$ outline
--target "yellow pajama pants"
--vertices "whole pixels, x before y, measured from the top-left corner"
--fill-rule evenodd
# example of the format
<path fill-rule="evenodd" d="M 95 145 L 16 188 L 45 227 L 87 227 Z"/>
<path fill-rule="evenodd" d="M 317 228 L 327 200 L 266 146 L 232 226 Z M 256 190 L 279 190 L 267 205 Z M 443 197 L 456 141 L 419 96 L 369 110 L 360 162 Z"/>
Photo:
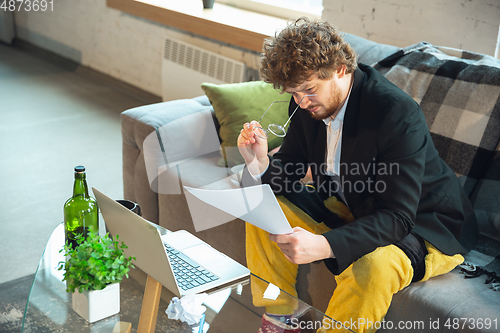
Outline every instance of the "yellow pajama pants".
<path fill-rule="evenodd" d="M 329 317 L 346 325 L 356 332 L 375 332 L 378 325 L 384 318 L 387 312 L 394 294 L 411 283 L 413 276 L 413 270 L 410 260 L 402 250 L 394 245 L 379 248 L 357 260 L 339 275 L 335 277 L 337 285 L 325 313 Z M 295 287 L 298 270 L 298 265 L 291 263 L 284 257 L 276 243 L 270 241 L 268 233 L 259 228 L 247 223 L 246 228 L 246 247 L 248 268 L 256 275 L 272 283 L 293 296 L 298 297 Z M 426 269 L 425 275 L 421 282 L 433 277 L 450 271 L 465 259 L 460 255 L 448 256 L 443 254 L 426 241 L 428 253 L 425 259 Z M 278 201 L 292 227 L 300 227 L 316 234 L 322 234 L 330 230 L 325 224 L 316 222 L 312 218 L 283 197 L 279 197 Z M 279 314 L 293 314 L 296 305 L 290 297 L 282 296 L 272 301 L 263 297 L 263 291 L 258 287 L 252 287 L 254 306 L 265 307 L 268 313 Z M 330 198 L 325 202 L 326 206 L 347 222 L 352 222 L 354 218 L 345 205 L 334 198 Z M 326 322 L 320 332 L 347 332 L 349 331 Z"/>

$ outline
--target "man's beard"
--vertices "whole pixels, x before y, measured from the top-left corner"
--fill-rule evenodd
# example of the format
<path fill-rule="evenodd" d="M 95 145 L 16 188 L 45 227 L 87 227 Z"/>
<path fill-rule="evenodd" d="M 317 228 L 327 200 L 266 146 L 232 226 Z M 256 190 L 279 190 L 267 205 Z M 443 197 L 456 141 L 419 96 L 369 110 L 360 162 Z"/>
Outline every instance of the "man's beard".
<path fill-rule="evenodd" d="M 328 108 L 324 110 L 324 106 L 317 104 L 309 106 L 308 110 L 311 117 L 316 120 L 322 120 L 327 118 L 335 114 L 338 110 L 341 105 L 341 94 L 340 90 L 338 87 L 334 88 L 330 96 Z M 309 111 L 309 109 L 313 109 L 319 106 L 321 109 L 314 113 Z"/>

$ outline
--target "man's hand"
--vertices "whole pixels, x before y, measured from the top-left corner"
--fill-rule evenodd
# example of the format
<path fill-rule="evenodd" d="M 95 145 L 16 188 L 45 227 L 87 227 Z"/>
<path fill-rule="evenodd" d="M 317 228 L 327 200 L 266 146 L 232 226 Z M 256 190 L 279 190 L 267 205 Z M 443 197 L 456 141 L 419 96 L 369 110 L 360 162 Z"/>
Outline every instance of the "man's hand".
<path fill-rule="evenodd" d="M 263 139 L 254 133 L 254 127 L 260 127 L 259 122 L 253 121 L 250 123 L 245 123 L 237 140 L 237 145 L 241 154 L 244 159 L 250 173 L 256 175 L 263 173 L 267 168 L 269 163 L 269 159 L 267 155 L 268 151 L 268 144 L 267 139 Z M 260 129 L 256 129 L 257 132 Z"/>
<path fill-rule="evenodd" d="M 270 235 L 270 240 L 276 242 L 282 252 L 289 261 L 296 264 L 304 264 L 328 258 L 334 258 L 334 255 L 329 243 L 325 237 L 321 235 L 317 235 L 310 232 L 299 227 L 295 227 L 292 234 L 280 235 Z"/>

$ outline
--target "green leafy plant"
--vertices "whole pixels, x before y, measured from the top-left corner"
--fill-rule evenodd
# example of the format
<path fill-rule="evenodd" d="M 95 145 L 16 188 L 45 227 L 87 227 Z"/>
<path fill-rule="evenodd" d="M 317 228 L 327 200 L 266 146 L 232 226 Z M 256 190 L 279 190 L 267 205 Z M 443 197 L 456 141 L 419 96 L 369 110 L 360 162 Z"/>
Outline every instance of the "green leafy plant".
<path fill-rule="evenodd" d="M 131 261 L 136 259 L 132 256 L 125 258 L 124 251 L 127 247 L 122 241 L 119 245 L 119 237 L 117 234 L 114 240 L 107 234 L 102 237 L 91 231 L 86 238 L 81 234 L 76 237 L 77 246 L 75 248 L 67 242 L 59 252 L 65 254 L 67 260 L 59 262 L 58 270 L 65 270 L 63 281 L 67 281 L 67 292 L 71 292 L 89 290 L 102 290 L 109 284 L 121 282 L 124 277 L 129 277 L 128 273 L 131 268 L 135 268 Z"/>

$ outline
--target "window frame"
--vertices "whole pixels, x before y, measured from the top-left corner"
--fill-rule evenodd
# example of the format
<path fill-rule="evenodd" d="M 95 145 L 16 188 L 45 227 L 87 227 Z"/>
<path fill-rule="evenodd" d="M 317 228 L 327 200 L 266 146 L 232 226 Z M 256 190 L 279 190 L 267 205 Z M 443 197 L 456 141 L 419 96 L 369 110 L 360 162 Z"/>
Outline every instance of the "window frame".
<path fill-rule="evenodd" d="M 304 16 L 314 19 L 321 19 L 322 12 L 306 11 L 302 11 L 297 8 L 281 7 L 269 4 L 263 3 L 264 0 L 217 0 L 217 2 L 226 4 L 227 5 L 251 11 L 269 15 L 286 19 L 294 19 Z"/>

